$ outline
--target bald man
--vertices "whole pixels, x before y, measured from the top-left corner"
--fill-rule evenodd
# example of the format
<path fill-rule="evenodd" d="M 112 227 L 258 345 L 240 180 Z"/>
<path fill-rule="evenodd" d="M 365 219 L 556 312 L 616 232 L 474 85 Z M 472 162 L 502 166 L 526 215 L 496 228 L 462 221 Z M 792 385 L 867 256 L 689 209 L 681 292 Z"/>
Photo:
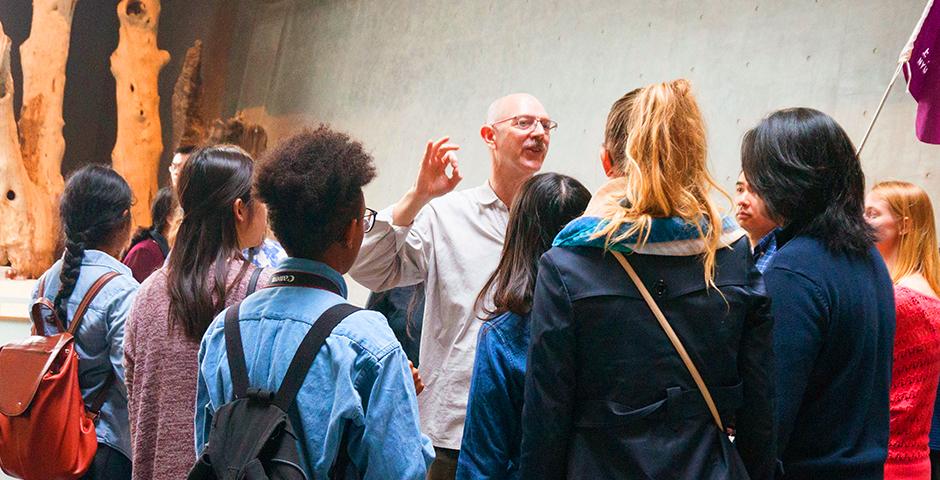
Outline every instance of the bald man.
<path fill-rule="evenodd" d="M 398 202 L 378 213 L 373 229 L 366 234 L 358 259 L 350 273 L 356 281 L 375 291 L 425 282 L 426 298 L 420 352 L 420 372 L 426 387 L 418 397 L 422 431 L 432 439 L 437 457 L 429 472 L 429 479 L 454 479 L 460 446 L 481 313 L 474 305 L 477 295 L 498 264 L 503 246 L 510 205 L 522 184 L 541 169 L 549 146 L 551 132 L 556 125 L 536 98 L 528 94 L 512 94 L 494 101 L 479 132 L 491 155 L 491 169 L 488 181 L 477 187 L 454 192 L 461 179 L 456 151 L 460 148 L 446 138 L 428 142 L 415 184 Z"/>

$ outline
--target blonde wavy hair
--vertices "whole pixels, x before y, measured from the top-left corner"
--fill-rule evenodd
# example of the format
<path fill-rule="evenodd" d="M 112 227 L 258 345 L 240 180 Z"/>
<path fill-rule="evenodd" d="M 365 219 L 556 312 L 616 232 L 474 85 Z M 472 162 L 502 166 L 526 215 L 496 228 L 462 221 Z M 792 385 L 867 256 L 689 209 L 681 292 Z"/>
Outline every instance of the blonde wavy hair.
<path fill-rule="evenodd" d="M 606 237 L 606 246 L 636 236 L 639 249 L 649 240 L 653 218 L 678 217 L 694 225 L 706 248 L 702 254 L 707 285 L 714 287 L 716 252 L 721 247 L 722 217 L 710 195 L 714 189 L 731 203 L 731 197 L 717 183 L 708 171 L 706 132 L 703 119 L 688 80 L 678 79 L 670 82 L 653 84 L 629 93 L 613 106 L 621 111 L 616 115 L 628 119 L 612 129 L 609 121 L 604 144 L 613 159 L 622 159 L 623 179 L 611 196 L 620 204 L 606 210 L 601 229 L 594 233 L 593 238 Z M 631 224 L 624 232 L 620 231 L 625 222 Z"/>
<path fill-rule="evenodd" d="M 899 181 L 885 181 L 875 185 L 872 191 L 887 203 L 894 217 L 902 226 L 896 261 L 891 269 L 892 281 L 896 283 L 904 277 L 918 273 L 924 276 L 930 286 L 936 294 L 940 295 L 940 254 L 933 210 L 930 199 L 924 190 L 911 183 Z"/>

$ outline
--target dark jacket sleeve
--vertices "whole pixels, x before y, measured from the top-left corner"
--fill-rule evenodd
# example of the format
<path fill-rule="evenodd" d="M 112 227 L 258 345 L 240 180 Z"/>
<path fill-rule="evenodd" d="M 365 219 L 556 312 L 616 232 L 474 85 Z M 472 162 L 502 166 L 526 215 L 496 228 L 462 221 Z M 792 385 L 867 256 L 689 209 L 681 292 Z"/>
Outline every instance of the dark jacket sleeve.
<path fill-rule="evenodd" d="M 777 443 L 778 452 L 785 451 L 813 371 L 815 361 L 822 347 L 825 329 L 828 322 L 828 307 L 821 290 L 812 280 L 801 274 L 787 269 L 773 266 L 765 273 L 765 282 L 772 301 L 772 311 L 774 319 L 773 342 L 776 359 L 775 385 L 777 398 L 776 413 L 778 438 Z"/>
<path fill-rule="evenodd" d="M 736 435 L 735 444 L 746 466 L 751 480 L 774 479 L 777 461 L 776 438 L 774 415 L 774 386 L 773 319 L 771 311 L 771 302 L 766 295 L 763 279 L 754 267 L 750 265 L 749 283 L 753 291 L 752 298 L 742 334 L 738 358 L 738 370 L 743 382 L 744 402 L 736 417 Z"/>
<path fill-rule="evenodd" d="M 523 436 L 521 451 L 521 479 L 539 479 L 566 478 L 568 445 L 571 434 L 574 398 L 576 385 L 575 350 L 576 343 L 573 313 L 570 297 L 559 272 L 549 252 L 542 257 L 535 289 L 531 317 L 531 340 L 526 373 L 522 426 Z"/>

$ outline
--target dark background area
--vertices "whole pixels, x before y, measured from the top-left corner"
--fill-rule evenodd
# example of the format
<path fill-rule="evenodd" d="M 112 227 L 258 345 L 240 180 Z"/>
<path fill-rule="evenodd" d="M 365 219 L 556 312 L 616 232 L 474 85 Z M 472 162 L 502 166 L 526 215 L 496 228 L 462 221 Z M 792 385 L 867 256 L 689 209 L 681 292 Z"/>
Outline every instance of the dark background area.
<path fill-rule="evenodd" d="M 117 130 L 116 117 L 115 82 L 110 69 L 110 56 L 117 46 L 119 24 L 116 12 L 118 0 L 83 0 L 77 2 L 73 18 L 63 106 L 64 132 L 66 148 L 62 166 L 63 175 L 89 163 L 110 163 Z M 160 106 L 164 150 L 160 171 L 160 184 L 165 185 L 168 177 L 166 169 L 175 146 L 171 144 L 171 105 L 173 89 L 188 48 L 198 39 L 203 40 L 203 118 L 209 120 L 219 117 L 223 109 L 226 73 L 229 68 L 233 38 L 237 38 L 236 21 L 242 2 L 233 0 L 163 0 L 158 35 L 158 47 L 170 53 L 170 62 L 160 71 L 159 82 Z M 13 42 L 11 57 L 16 92 L 14 106 L 18 119 L 22 96 L 22 76 L 18 48 L 29 37 L 33 3 L 29 0 L 0 0 L 0 17 L 5 33 Z"/>

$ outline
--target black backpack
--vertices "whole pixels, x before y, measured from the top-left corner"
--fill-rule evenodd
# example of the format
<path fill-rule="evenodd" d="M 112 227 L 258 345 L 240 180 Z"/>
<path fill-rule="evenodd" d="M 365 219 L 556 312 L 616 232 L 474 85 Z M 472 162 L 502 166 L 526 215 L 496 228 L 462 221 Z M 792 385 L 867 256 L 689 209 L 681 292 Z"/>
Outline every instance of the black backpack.
<path fill-rule="evenodd" d="M 227 309 L 224 323 L 226 349 L 232 380 L 234 399 L 223 405 L 215 412 L 205 450 L 188 475 L 188 480 L 309 480 L 302 468 L 296 444 L 297 437 L 287 414 L 319 350 L 336 325 L 360 308 L 347 304 L 338 304 L 325 311 L 309 330 L 292 359 L 284 379 L 277 392 L 272 392 L 250 387 L 242 344 L 238 319 L 240 302 Z M 340 445 L 340 452 L 330 472 L 330 478 L 343 478 L 349 462 L 345 439 Z"/>

